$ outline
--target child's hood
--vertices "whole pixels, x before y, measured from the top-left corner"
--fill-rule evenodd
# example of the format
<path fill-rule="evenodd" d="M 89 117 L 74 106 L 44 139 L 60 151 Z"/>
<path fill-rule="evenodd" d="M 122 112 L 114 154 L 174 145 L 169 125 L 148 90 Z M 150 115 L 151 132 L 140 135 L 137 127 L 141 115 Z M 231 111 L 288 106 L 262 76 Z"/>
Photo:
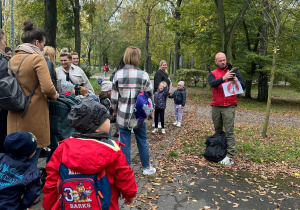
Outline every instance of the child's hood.
<path fill-rule="evenodd" d="M 65 140 L 61 142 L 62 150 L 62 162 L 70 169 L 76 171 L 80 173 L 91 174 L 100 172 L 114 162 L 118 158 L 119 158 L 122 152 L 117 142 L 109 140 L 103 141 L 92 139 L 79 139 L 71 138 Z"/>

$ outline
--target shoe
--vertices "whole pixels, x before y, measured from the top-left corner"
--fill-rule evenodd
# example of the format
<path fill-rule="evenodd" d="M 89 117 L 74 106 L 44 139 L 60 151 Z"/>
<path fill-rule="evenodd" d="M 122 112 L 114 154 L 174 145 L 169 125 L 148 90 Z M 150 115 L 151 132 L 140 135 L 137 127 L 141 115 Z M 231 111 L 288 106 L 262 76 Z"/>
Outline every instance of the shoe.
<path fill-rule="evenodd" d="M 118 133 L 114 133 L 113 137 L 119 137 L 119 134 Z"/>
<path fill-rule="evenodd" d="M 165 134 L 166 133 L 164 127 L 162 130 L 162 134 Z"/>
<path fill-rule="evenodd" d="M 161 123 L 158 123 L 158 128 L 161 129 L 162 128 Z"/>
<path fill-rule="evenodd" d="M 156 133 L 158 130 L 156 127 L 152 132 L 152 133 Z"/>
<path fill-rule="evenodd" d="M 40 197 L 38 197 L 34 200 L 33 205 L 34 205 L 38 204 L 40 201 Z"/>
<path fill-rule="evenodd" d="M 155 127 L 155 123 L 154 124 L 153 122 L 152 127 Z"/>
<path fill-rule="evenodd" d="M 156 173 L 156 169 L 150 165 L 149 167 L 143 170 L 143 175 L 151 175 Z"/>
<path fill-rule="evenodd" d="M 178 122 L 176 126 L 179 127 L 181 127 L 181 122 Z"/>
<path fill-rule="evenodd" d="M 219 162 L 220 164 L 225 165 L 233 165 L 234 163 L 233 159 L 226 156 L 223 160 Z"/>
<path fill-rule="evenodd" d="M 175 126 L 179 123 L 176 121 L 172 124 Z"/>

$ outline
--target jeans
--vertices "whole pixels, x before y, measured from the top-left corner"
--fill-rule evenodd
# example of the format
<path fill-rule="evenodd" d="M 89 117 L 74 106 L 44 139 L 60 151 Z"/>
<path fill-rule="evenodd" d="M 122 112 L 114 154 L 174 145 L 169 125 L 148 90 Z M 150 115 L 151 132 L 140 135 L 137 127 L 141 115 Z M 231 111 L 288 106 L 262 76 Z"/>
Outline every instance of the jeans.
<path fill-rule="evenodd" d="M 109 139 L 111 139 L 112 129 L 112 124 L 110 124 Z"/>
<path fill-rule="evenodd" d="M 35 155 L 30 159 L 30 162 L 35 166 L 37 166 L 39 157 L 41 152 L 42 148 L 37 148 L 36 151 Z"/>
<path fill-rule="evenodd" d="M 227 156 L 231 158 L 235 157 L 235 139 L 234 128 L 235 110 L 235 106 L 229 106 L 225 107 L 217 106 L 212 106 L 212 118 L 214 125 L 215 131 L 223 131 L 223 126 L 225 129 L 227 140 Z"/>
<path fill-rule="evenodd" d="M 136 139 L 139 152 L 140 158 L 142 165 L 143 168 L 145 169 L 150 166 L 149 154 L 149 150 L 147 142 L 146 126 L 144 122 L 142 126 L 135 129 L 133 129 Z M 125 144 L 125 147 L 121 147 L 122 150 L 126 158 L 128 165 L 131 165 L 131 158 L 130 160 L 131 152 L 131 130 L 122 128 L 120 126 L 119 130 L 120 134 L 120 142 Z"/>
<path fill-rule="evenodd" d="M 104 73 L 105 79 L 107 76 L 107 72 L 105 70 Z"/>

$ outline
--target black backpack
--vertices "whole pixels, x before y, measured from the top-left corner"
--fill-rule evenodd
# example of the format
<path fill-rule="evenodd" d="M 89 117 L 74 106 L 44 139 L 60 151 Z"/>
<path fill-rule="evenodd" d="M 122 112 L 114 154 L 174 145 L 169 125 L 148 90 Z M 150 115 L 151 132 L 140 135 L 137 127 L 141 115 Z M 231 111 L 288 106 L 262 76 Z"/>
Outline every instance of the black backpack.
<path fill-rule="evenodd" d="M 222 160 L 226 157 L 227 151 L 227 142 L 226 133 L 222 131 L 223 132 L 217 132 L 213 135 L 206 138 L 206 143 L 205 141 L 206 147 L 204 155 L 204 156 L 207 160 L 215 162 L 218 162 Z"/>
<path fill-rule="evenodd" d="M 0 108 L 5 109 L 3 110 L 19 111 L 23 111 L 22 116 L 23 117 L 26 113 L 32 97 L 39 84 L 39 81 L 32 92 L 27 96 L 25 94 L 17 79 L 17 75 L 21 66 L 22 62 L 30 55 L 26 55 L 21 61 L 16 71 L 16 73 L 14 73 L 10 67 L 10 60 L 9 63 L 9 70 L 11 74 L 12 75 L 0 79 Z"/>

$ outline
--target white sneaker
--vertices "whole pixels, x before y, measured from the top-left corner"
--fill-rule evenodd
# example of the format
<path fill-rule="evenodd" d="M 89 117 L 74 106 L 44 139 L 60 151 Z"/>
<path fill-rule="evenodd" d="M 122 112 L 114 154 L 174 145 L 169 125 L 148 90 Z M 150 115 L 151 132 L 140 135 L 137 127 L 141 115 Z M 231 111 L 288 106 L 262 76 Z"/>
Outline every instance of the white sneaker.
<path fill-rule="evenodd" d="M 156 127 L 152 132 L 152 133 L 156 133 L 158 130 Z"/>
<path fill-rule="evenodd" d="M 158 128 L 161 129 L 162 127 L 160 121 L 158 124 Z"/>
<path fill-rule="evenodd" d="M 162 128 L 162 134 L 165 134 L 166 133 L 164 128 L 163 130 Z"/>
<path fill-rule="evenodd" d="M 233 165 L 234 163 L 234 161 L 232 160 L 233 159 L 226 156 L 223 160 L 219 162 L 220 164 L 225 165 Z"/>
<path fill-rule="evenodd" d="M 181 122 L 178 122 L 176 126 L 179 127 L 181 127 Z"/>
<path fill-rule="evenodd" d="M 176 121 L 172 124 L 175 126 L 179 123 Z"/>
<path fill-rule="evenodd" d="M 149 167 L 143 170 L 143 175 L 151 175 L 156 173 L 156 169 L 150 165 Z"/>
<path fill-rule="evenodd" d="M 154 124 L 153 122 L 152 127 L 155 127 L 155 123 Z"/>

